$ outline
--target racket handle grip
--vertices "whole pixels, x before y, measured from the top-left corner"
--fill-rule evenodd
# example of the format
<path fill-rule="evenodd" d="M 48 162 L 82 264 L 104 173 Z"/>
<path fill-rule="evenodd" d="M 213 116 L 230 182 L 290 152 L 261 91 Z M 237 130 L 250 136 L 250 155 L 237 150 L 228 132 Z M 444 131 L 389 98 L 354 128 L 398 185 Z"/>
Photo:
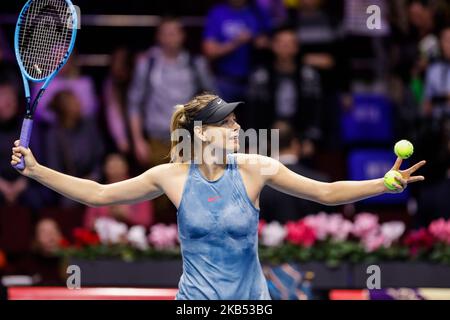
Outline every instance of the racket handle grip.
<path fill-rule="evenodd" d="M 28 148 L 32 130 L 33 124 L 33 120 L 31 119 L 25 118 L 23 122 L 20 136 L 20 140 L 19 145 Z M 25 166 L 25 161 L 23 156 L 20 158 L 20 162 L 15 165 L 14 168 L 20 170 L 24 170 Z"/>

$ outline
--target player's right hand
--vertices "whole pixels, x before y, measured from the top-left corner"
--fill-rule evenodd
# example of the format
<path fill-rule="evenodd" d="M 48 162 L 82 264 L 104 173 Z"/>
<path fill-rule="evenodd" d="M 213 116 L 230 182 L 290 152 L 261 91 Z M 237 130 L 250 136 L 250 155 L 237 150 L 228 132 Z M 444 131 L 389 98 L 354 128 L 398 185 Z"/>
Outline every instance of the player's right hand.
<path fill-rule="evenodd" d="M 20 140 L 16 140 L 14 143 L 14 147 L 12 148 L 11 165 L 14 166 L 20 162 L 20 158 L 24 157 L 25 161 L 25 166 L 24 170 L 16 170 L 20 173 L 25 176 L 30 176 L 32 173 L 36 168 L 38 164 L 33 155 L 30 149 L 19 145 Z"/>

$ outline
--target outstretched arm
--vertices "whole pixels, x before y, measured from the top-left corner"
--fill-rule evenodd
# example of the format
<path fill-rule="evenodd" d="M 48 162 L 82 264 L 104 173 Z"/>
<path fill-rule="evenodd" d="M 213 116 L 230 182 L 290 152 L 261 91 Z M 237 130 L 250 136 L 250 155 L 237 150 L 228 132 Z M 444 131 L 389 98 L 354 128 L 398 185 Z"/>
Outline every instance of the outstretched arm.
<path fill-rule="evenodd" d="M 266 184 L 277 190 L 291 195 L 297 197 L 317 202 L 322 204 L 331 206 L 354 202 L 385 193 L 397 193 L 402 192 L 408 183 L 424 180 L 424 176 L 410 176 L 427 162 L 422 161 L 405 170 L 399 170 L 401 165 L 402 159 L 398 158 L 392 169 L 397 170 L 401 173 L 402 179 L 397 179 L 396 190 L 392 191 L 387 188 L 384 184 L 383 178 L 359 181 L 338 181 L 329 183 L 316 181 L 305 177 L 295 173 L 276 160 L 270 160 L 277 169 L 275 174 L 267 176 Z"/>
<path fill-rule="evenodd" d="M 18 139 L 13 150 L 11 164 L 14 165 L 19 162 L 20 157 L 24 156 L 26 166 L 24 170 L 19 172 L 25 176 L 29 177 L 57 192 L 64 196 L 86 205 L 96 207 L 117 204 L 129 204 L 146 200 L 151 200 L 164 193 L 157 182 L 164 166 L 158 166 L 150 169 L 141 175 L 131 179 L 111 184 L 104 185 L 91 180 L 83 179 L 67 175 L 38 164 L 33 155 L 30 149 L 18 146 Z"/>
<path fill-rule="evenodd" d="M 409 183 L 425 180 L 424 176 L 412 176 L 412 174 L 425 164 L 425 160 L 420 161 L 413 166 L 405 170 L 400 170 L 402 160 L 399 156 L 391 169 L 400 172 L 402 178 L 396 178 L 395 190 L 389 190 L 384 184 L 383 178 L 360 181 L 339 181 L 331 183 L 329 192 L 330 192 L 329 200 L 336 205 L 357 201 L 385 193 L 402 193 Z"/>

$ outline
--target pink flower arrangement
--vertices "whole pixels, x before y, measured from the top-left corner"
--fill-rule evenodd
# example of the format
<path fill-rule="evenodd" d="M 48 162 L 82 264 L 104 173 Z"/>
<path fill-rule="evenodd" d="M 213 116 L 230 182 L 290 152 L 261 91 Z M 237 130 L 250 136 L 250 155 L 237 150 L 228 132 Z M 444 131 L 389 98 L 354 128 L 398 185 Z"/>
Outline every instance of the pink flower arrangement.
<path fill-rule="evenodd" d="M 267 224 L 265 220 L 264 219 L 260 219 L 258 225 L 258 236 L 261 236 L 262 234 L 262 232 L 266 224 Z"/>
<path fill-rule="evenodd" d="M 442 218 L 434 221 L 429 225 L 428 229 L 429 233 L 437 240 L 446 244 L 450 244 L 450 220 L 446 221 Z"/>
<path fill-rule="evenodd" d="M 308 226 L 313 229 L 314 229 L 316 237 L 319 240 L 324 240 L 327 238 L 328 234 L 328 214 L 323 212 L 321 212 L 315 215 L 310 215 L 304 218 L 303 220 L 307 226 Z"/>
<path fill-rule="evenodd" d="M 282 226 L 272 223 L 268 224 L 264 221 L 260 222 L 259 227 L 259 234 L 263 245 L 270 246 L 275 246 L 283 244 L 283 240 L 300 246 L 309 247 L 313 245 L 318 241 L 324 241 L 328 239 L 337 242 L 347 241 L 351 237 L 359 241 L 364 248 L 366 252 L 372 252 L 382 247 L 388 248 L 400 239 L 405 230 L 405 226 L 403 222 L 397 221 L 387 222 L 380 225 L 376 215 L 369 213 L 362 213 L 357 215 L 354 222 L 344 218 L 341 214 L 337 213 L 329 214 L 322 212 L 315 215 L 310 215 L 300 220 L 287 222 L 284 227 L 285 232 L 280 231 Z"/>
<path fill-rule="evenodd" d="M 95 221 L 94 230 L 90 230 L 81 228 L 75 229 L 75 234 L 77 247 L 101 245 L 111 246 L 116 245 L 127 245 L 144 252 L 152 246 L 157 249 L 162 250 L 175 248 L 178 243 L 178 230 L 176 224 L 167 225 L 159 223 L 152 226 L 147 230 L 143 225 L 134 225 L 129 228 L 126 224 L 119 222 L 114 219 L 105 217 L 101 217 Z M 65 246 L 70 248 L 70 245 Z"/>
<path fill-rule="evenodd" d="M 384 246 L 387 247 L 391 246 L 392 243 L 400 239 L 400 238 L 404 233 L 406 228 L 404 223 L 399 221 L 391 221 L 393 222 L 389 222 L 383 223 L 380 227 L 380 234 L 383 236 L 384 240 Z"/>
<path fill-rule="evenodd" d="M 127 238 L 128 242 L 134 247 L 141 250 L 147 250 L 149 246 L 147 240 L 145 227 L 140 225 L 136 225 L 131 227 L 128 233 Z"/>
<path fill-rule="evenodd" d="M 328 214 L 321 211 L 319 214 L 313 215 L 308 216 L 303 219 L 305 223 L 315 231 L 316 236 L 318 240 L 324 240 L 328 237 L 330 237 L 334 240 L 339 241 L 343 241 L 347 239 L 351 231 L 353 226 L 351 221 L 345 219 L 342 215 L 337 213 L 333 214 Z"/>
<path fill-rule="evenodd" d="M 379 228 L 378 218 L 376 215 L 369 213 L 360 213 L 355 217 L 352 231 L 353 235 L 359 238 L 364 238 L 372 234 L 377 232 Z"/>
<path fill-rule="evenodd" d="M 380 248 L 385 244 L 385 240 L 384 236 L 380 233 L 371 233 L 362 238 L 361 241 L 362 243 L 366 252 L 371 252 L 375 251 Z"/>
<path fill-rule="evenodd" d="M 287 241 L 297 245 L 306 247 L 310 247 L 316 242 L 316 237 L 314 229 L 309 226 L 302 220 L 298 220 L 297 222 L 288 222 L 285 226 L 287 235 L 286 236 Z"/>
<path fill-rule="evenodd" d="M 340 214 L 330 214 L 328 220 L 328 233 L 331 238 L 336 241 L 346 241 L 353 228 L 353 225 L 351 221 L 344 219 L 342 215 Z"/>
<path fill-rule="evenodd" d="M 421 229 L 410 232 L 406 237 L 404 241 L 404 244 L 409 247 L 410 254 L 414 256 L 418 254 L 419 250 L 423 249 L 428 250 L 432 248 L 435 243 L 435 239 L 429 231 L 425 228 L 421 228 Z"/>
<path fill-rule="evenodd" d="M 178 232 L 176 224 L 167 225 L 159 223 L 154 225 L 150 229 L 150 233 L 148 237 L 150 244 L 154 246 L 157 249 L 168 249 L 176 247 L 178 239 Z"/>
<path fill-rule="evenodd" d="M 398 221 L 391 221 L 380 224 L 376 215 L 366 212 L 356 215 L 354 221 L 349 220 L 337 213 L 329 214 L 323 212 L 295 221 L 290 221 L 284 224 L 274 221 L 269 223 L 260 219 L 258 226 L 259 243 L 263 246 L 259 247 L 259 253 L 262 260 L 278 263 L 282 261 L 324 261 L 334 266 L 343 261 L 350 261 L 354 263 L 376 259 L 398 260 L 421 259 L 450 264 L 450 253 L 447 248 L 450 243 L 450 221 L 440 219 L 432 222 L 429 227 L 410 231 L 404 237 L 405 229 L 405 223 Z M 68 254 L 74 254 L 91 258 L 93 253 L 108 257 L 117 257 L 128 260 L 141 257 L 179 257 L 179 250 L 172 250 L 178 247 L 178 230 L 176 224 L 169 225 L 157 224 L 148 229 L 142 226 L 134 226 L 130 228 L 122 223 L 109 219 L 100 219 L 95 224 L 96 232 L 84 229 L 76 229 L 75 235 L 76 241 L 74 245 L 69 244 L 61 245 L 61 249 Z M 87 247 L 102 246 L 101 250 L 83 250 Z M 156 253 L 153 249 L 157 249 L 161 253 Z M 403 242 L 398 241 L 403 237 Z"/>
<path fill-rule="evenodd" d="M 114 219 L 107 217 L 100 217 L 95 221 L 94 228 L 99 237 L 102 244 L 112 244 L 125 243 L 127 235 L 128 229 L 127 225 L 125 223 L 119 222 Z"/>
<path fill-rule="evenodd" d="M 268 224 L 264 225 L 264 227 L 261 232 L 261 243 L 266 246 L 270 247 L 274 247 L 278 246 L 282 244 L 286 236 L 286 228 L 276 221 L 273 221 Z"/>

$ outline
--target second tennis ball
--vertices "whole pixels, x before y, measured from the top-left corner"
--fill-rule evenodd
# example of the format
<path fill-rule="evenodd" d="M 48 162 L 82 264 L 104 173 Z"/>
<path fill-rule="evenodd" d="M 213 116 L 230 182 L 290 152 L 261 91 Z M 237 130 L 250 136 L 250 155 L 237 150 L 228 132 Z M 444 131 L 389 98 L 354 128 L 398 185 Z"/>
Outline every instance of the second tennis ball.
<path fill-rule="evenodd" d="M 394 185 L 395 183 L 400 184 L 396 181 L 395 177 L 402 178 L 402 176 L 399 171 L 393 170 L 391 170 L 387 172 L 384 177 L 384 183 L 387 188 L 392 191 L 397 189 Z"/>
<path fill-rule="evenodd" d="M 394 151 L 397 156 L 403 159 L 407 159 L 408 158 L 413 154 L 414 150 L 412 143 L 407 140 L 401 140 L 397 142 L 394 147 Z"/>

